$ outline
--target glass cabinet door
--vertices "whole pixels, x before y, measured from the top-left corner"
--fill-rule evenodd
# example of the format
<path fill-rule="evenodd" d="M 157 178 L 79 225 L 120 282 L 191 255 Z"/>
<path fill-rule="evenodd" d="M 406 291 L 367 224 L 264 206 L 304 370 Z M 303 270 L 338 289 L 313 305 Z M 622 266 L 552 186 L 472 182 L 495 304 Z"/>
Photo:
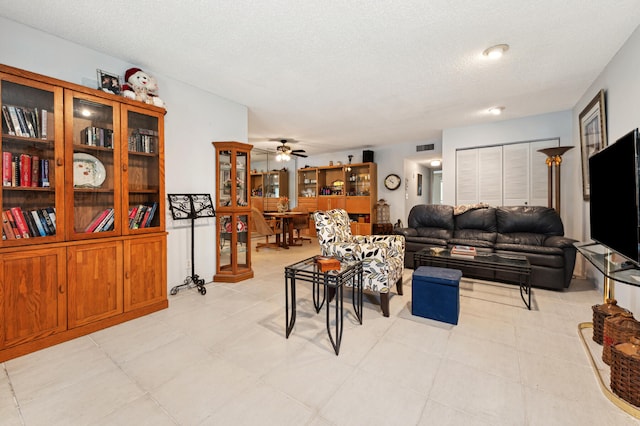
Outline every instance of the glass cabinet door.
<path fill-rule="evenodd" d="M 163 184 L 164 180 L 161 171 L 165 169 L 160 163 L 162 156 L 163 145 L 160 130 L 164 128 L 162 115 L 150 115 L 148 111 L 139 110 L 132 107 L 124 106 L 123 117 L 123 129 L 127 130 L 123 137 L 123 164 L 125 188 L 123 201 L 125 209 L 123 213 L 124 222 L 123 227 L 124 233 L 136 233 L 153 232 L 164 228 L 163 222 L 164 200 L 161 196 L 164 192 Z"/>
<path fill-rule="evenodd" d="M 46 241 L 59 241 L 64 237 L 64 227 L 56 221 L 56 217 L 63 217 L 63 204 L 62 117 L 62 89 L 26 79 L 0 74 L 2 117 L 2 137 L 1 142 L 2 162 L 2 246 L 7 246 L 38 243 Z"/>
<path fill-rule="evenodd" d="M 248 200 L 248 175 L 249 177 L 248 163 L 249 153 L 247 152 L 237 151 L 235 156 L 236 168 L 235 202 L 237 207 L 246 207 L 249 205 Z"/>
<path fill-rule="evenodd" d="M 251 236 L 250 232 L 251 226 L 250 189 L 250 155 L 251 145 L 235 142 L 213 142 L 216 152 L 217 181 L 216 186 L 216 209 L 218 225 L 216 234 L 217 252 L 215 281 L 222 282 L 236 282 L 253 277 L 250 252 Z M 252 188 L 255 194 L 256 188 Z"/>
<path fill-rule="evenodd" d="M 66 167 L 67 205 L 71 211 L 67 211 L 69 235 L 70 239 L 95 238 L 99 236 L 111 236 L 120 234 L 120 186 L 120 158 L 118 154 L 120 146 L 119 121 L 119 105 L 114 102 L 66 90 L 65 96 L 73 99 L 66 102 L 65 114 L 66 124 L 65 129 L 67 144 L 66 162 L 74 167 Z"/>

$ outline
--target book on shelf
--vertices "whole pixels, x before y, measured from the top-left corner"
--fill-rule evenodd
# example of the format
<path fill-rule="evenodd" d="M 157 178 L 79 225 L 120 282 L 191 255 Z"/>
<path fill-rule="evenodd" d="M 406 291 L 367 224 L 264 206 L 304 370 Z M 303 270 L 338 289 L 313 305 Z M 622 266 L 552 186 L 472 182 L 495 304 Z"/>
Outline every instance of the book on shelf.
<path fill-rule="evenodd" d="M 4 212 L 6 215 L 16 239 L 20 239 L 23 237 L 22 236 L 18 228 L 14 218 L 10 210 L 9 209 Z"/>
<path fill-rule="evenodd" d="M 143 227 L 150 227 L 154 217 L 156 211 L 158 206 L 158 202 L 154 202 L 151 207 L 151 209 L 148 217 L 145 222 Z"/>
<path fill-rule="evenodd" d="M 2 211 L 2 220 L 3 230 L 8 240 L 9 239 L 16 239 L 16 237 L 14 233 L 6 211 Z"/>
<path fill-rule="evenodd" d="M 107 226 L 107 225 L 110 219 L 113 224 L 114 210 L 115 209 L 109 208 L 111 209 L 107 209 L 107 213 L 97 226 L 95 228 L 93 232 L 103 232 L 109 230 Z"/>
<path fill-rule="evenodd" d="M 43 187 L 50 187 L 49 174 L 49 160 L 47 159 L 41 159 L 40 162 L 40 186 Z"/>
<path fill-rule="evenodd" d="M 20 207 L 13 207 L 9 210 L 13 216 L 14 220 L 22 238 L 29 238 L 30 234 L 29 229 L 24 216 Z"/>
<path fill-rule="evenodd" d="M 44 230 L 45 236 L 54 235 L 55 231 L 49 226 L 48 222 L 43 214 L 42 210 L 38 209 L 34 210 L 36 216 L 40 222 Z"/>
<path fill-rule="evenodd" d="M 12 184 L 12 154 L 9 152 L 3 152 L 2 166 L 3 186 L 8 186 L 9 188 Z"/>
<path fill-rule="evenodd" d="M 31 175 L 32 171 L 31 156 L 27 154 L 20 154 L 19 158 L 20 164 L 20 182 L 19 186 L 24 187 L 31 187 Z"/>
<path fill-rule="evenodd" d="M 40 164 L 40 160 L 39 156 L 35 155 L 34 154 L 31 158 L 31 174 L 30 179 L 31 187 L 38 187 L 40 184 L 39 174 Z"/>
<path fill-rule="evenodd" d="M 32 216 L 32 217 L 34 224 L 35 224 L 39 234 L 39 236 L 47 236 L 47 233 L 38 214 L 37 210 L 33 210 L 28 213 Z"/>
<path fill-rule="evenodd" d="M 14 106 L 8 105 L 8 109 L 10 117 L 12 121 L 16 136 L 27 136 L 23 134 L 22 130 L 16 109 Z"/>
<path fill-rule="evenodd" d="M 46 211 L 49 216 L 52 223 L 54 232 L 57 230 L 55 208 L 50 206 L 45 208 Z"/>
<path fill-rule="evenodd" d="M 23 216 L 26 223 L 28 227 L 30 236 L 33 237 L 37 237 L 41 236 L 32 216 L 29 211 L 23 211 Z"/>
<path fill-rule="evenodd" d="M 85 229 L 84 232 L 88 233 L 92 232 L 96 231 L 95 230 L 102 222 L 112 209 L 108 208 L 107 209 L 100 211 L 89 223 Z"/>
<path fill-rule="evenodd" d="M 52 219 L 48 213 L 46 209 L 39 209 L 39 212 L 41 212 L 43 218 L 44 218 L 46 225 L 49 229 L 49 235 L 55 235 L 56 231 L 56 229 L 55 224 L 54 224 Z"/>
<path fill-rule="evenodd" d="M 16 135 L 12 120 L 7 106 L 3 105 L 2 107 L 3 121 L 4 124 L 3 129 L 5 129 L 7 134 L 12 135 Z"/>
<path fill-rule="evenodd" d="M 450 252 L 451 256 L 456 256 L 473 257 L 477 255 L 477 251 L 476 251 L 475 247 L 470 246 L 456 245 L 457 246 L 453 246 Z"/>

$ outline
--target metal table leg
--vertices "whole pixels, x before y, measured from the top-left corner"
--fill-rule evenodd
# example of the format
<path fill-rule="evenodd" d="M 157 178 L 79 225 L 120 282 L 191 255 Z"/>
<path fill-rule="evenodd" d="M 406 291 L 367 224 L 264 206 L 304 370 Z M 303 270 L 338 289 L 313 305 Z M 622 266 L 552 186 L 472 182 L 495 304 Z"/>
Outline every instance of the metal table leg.
<path fill-rule="evenodd" d="M 339 353 L 343 330 L 343 286 L 341 282 L 336 285 L 335 292 L 336 290 L 335 299 L 335 340 L 331 331 L 330 318 L 331 314 L 330 301 L 327 302 L 326 319 L 327 331 L 332 345 L 337 356 Z M 325 278 L 325 297 L 326 299 L 329 288 L 326 277 Z"/>
<path fill-rule="evenodd" d="M 285 273 L 285 287 L 286 321 L 286 338 L 288 338 L 290 334 L 294 327 L 296 319 L 296 311 L 295 278 L 295 274 L 289 275 Z M 289 304 L 291 304 L 291 317 L 289 314 Z"/>

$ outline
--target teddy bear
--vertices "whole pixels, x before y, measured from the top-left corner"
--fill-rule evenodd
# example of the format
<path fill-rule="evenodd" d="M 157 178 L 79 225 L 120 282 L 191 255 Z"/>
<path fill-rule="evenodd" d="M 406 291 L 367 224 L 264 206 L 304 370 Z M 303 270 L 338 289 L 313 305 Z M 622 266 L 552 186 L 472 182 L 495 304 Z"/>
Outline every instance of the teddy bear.
<path fill-rule="evenodd" d="M 156 80 L 140 69 L 135 67 L 128 69 L 125 73 L 125 83 L 122 88 L 122 93 L 124 97 L 140 101 L 149 104 L 161 107 L 165 107 L 164 102 L 156 94 L 158 86 Z"/>

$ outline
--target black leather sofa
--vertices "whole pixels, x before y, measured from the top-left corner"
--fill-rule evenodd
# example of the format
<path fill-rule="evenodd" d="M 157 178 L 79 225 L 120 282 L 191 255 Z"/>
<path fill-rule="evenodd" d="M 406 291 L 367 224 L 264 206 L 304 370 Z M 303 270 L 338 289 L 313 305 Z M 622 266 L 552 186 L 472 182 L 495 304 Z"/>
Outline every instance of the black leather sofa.
<path fill-rule="evenodd" d="M 462 213 L 454 215 L 454 207 L 446 205 L 416 205 L 410 211 L 407 228 L 395 228 L 394 233 L 404 235 L 406 240 L 405 268 L 414 268 L 414 254 L 421 249 L 433 247 L 451 248 L 455 245 L 474 246 L 478 252 L 491 252 L 510 255 L 525 255 L 531 264 L 531 284 L 535 287 L 559 290 L 569 287 L 575 264 L 576 250 L 573 244 L 576 240 L 564 237 L 564 229 L 561 219 L 555 210 L 547 207 L 529 206 L 473 208 Z M 499 277 L 493 277 L 499 281 L 510 281 Z"/>

